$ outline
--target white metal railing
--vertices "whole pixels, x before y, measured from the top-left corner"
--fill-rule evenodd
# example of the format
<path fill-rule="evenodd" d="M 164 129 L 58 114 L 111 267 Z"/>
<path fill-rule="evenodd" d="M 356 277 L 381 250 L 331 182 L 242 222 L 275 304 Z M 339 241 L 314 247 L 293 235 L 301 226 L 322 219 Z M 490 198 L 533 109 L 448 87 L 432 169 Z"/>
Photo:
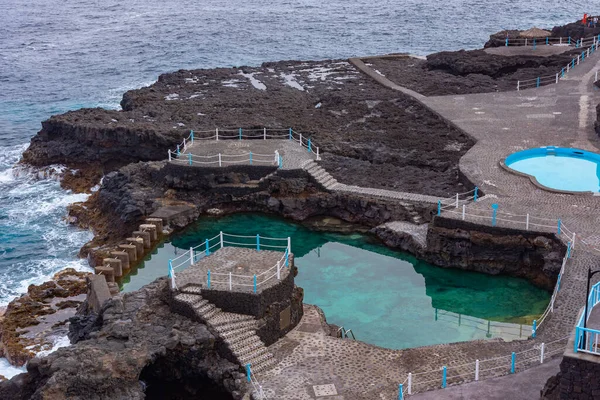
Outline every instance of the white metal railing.
<path fill-rule="evenodd" d="M 568 341 L 569 335 L 546 343 L 537 344 L 528 349 L 493 358 L 478 360 L 464 364 L 443 366 L 437 369 L 422 372 L 408 373 L 403 382 L 399 384 L 398 399 L 403 400 L 405 396 L 437 388 L 445 388 L 449 385 L 492 378 L 514 373 L 518 370 L 524 370 L 543 363 L 551 357 L 565 351 L 565 345 Z"/>
<path fill-rule="evenodd" d="M 314 154 L 319 161 L 320 159 L 319 147 L 315 145 L 311 137 L 296 131 L 291 128 L 285 129 L 272 128 L 252 129 L 245 129 L 241 128 L 233 129 L 223 129 L 215 128 L 215 130 L 190 131 L 190 135 L 186 138 L 172 150 L 168 150 L 169 158 L 172 155 L 179 155 L 186 152 L 189 145 L 194 143 L 195 140 L 237 140 L 252 139 L 256 140 L 281 139 L 287 139 L 292 141 L 296 141 L 310 153 Z"/>
<path fill-rule="evenodd" d="M 291 252 L 291 238 L 277 238 L 263 237 L 259 235 L 252 236 L 236 235 L 220 232 L 219 234 L 190 249 L 174 259 L 169 260 L 168 271 L 172 290 L 177 289 L 176 271 L 192 265 L 202 258 L 226 246 L 241 247 L 251 247 L 257 250 L 283 251 L 281 258 L 270 268 L 258 274 L 250 275 L 241 275 L 230 273 L 220 273 L 208 270 L 206 280 L 208 289 L 222 288 L 230 290 L 234 288 L 251 289 L 255 294 L 259 287 L 275 279 L 280 280 L 282 268 L 289 267 L 289 259 Z"/>
<path fill-rule="evenodd" d="M 172 153 L 168 151 L 169 161 L 179 164 L 184 165 L 216 166 L 220 167 L 238 164 L 261 165 L 275 165 L 281 168 L 283 164 L 283 160 L 278 151 L 275 151 L 274 154 L 261 154 L 249 152 L 238 154 L 224 154 L 220 153 L 213 155 L 197 155 L 187 152 Z"/>
<path fill-rule="evenodd" d="M 438 203 L 438 215 L 445 213 L 453 214 L 463 220 L 473 220 L 478 222 L 489 221 L 492 226 L 500 226 L 527 230 L 534 229 L 553 232 L 566 244 L 570 244 L 571 250 L 575 249 L 576 234 L 568 228 L 560 218 L 550 218 L 540 217 L 529 214 L 516 214 L 498 211 L 498 205 L 492 205 L 492 209 L 488 211 L 474 208 L 468 209 L 466 204 L 457 207 L 456 203 L 443 206 L 440 205 L 444 203 Z"/>
<path fill-rule="evenodd" d="M 600 43 L 600 35 L 577 40 L 575 47 L 582 48 L 589 47 L 583 51 L 575 58 L 558 72 L 553 75 L 541 76 L 536 78 L 525 80 L 521 80 L 517 81 L 517 90 L 538 87 L 550 84 L 558 83 L 560 79 L 564 78 L 569 71 L 574 68 L 596 51 Z"/>
<path fill-rule="evenodd" d="M 476 202 L 479 197 L 479 191 L 478 186 L 469 191 L 462 193 L 457 193 L 456 195 L 449 198 L 438 200 L 438 215 L 440 215 L 441 211 L 445 210 L 458 209 L 461 205 L 465 205 L 471 202 Z"/>

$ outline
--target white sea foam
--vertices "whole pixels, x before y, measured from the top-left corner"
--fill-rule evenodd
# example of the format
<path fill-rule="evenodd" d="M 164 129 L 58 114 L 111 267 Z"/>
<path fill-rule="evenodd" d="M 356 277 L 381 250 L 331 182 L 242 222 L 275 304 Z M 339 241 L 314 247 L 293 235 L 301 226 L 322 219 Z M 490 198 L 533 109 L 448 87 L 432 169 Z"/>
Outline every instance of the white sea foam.
<path fill-rule="evenodd" d="M 26 372 L 26 371 L 25 367 L 16 367 L 10 364 L 6 358 L 0 358 L 0 375 L 1 375 L 9 379 L 18 374 Z"/>
<path fill-rule="evenodd" d="M 40 351 L 36 354 L 38 357 L 42 357 L 46 356 L 62 347 L 66 347 L 70 345 L 70 342 L 67 336 L 59 336 L 61 337 L 56 337 L 53 342 L 53 346 L 49 349 L 44 350 Z"/>

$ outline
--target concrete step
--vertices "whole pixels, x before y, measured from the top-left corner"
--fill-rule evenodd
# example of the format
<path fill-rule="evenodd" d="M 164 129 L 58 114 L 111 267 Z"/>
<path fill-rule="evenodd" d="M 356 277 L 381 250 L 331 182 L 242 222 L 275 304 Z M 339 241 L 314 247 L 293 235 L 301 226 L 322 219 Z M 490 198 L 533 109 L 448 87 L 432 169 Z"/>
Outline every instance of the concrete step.
<path fill-rule="evenodd" d="M 206 301 L 205 303 L 201 304 L 200 304 L 196 307 L 194 307 L 196 311 L 197 314 L 204 317 L 205 315 L 206 314 L 216 308 L 213 304 Z"/>
<path fill-rule="evenodd" d="M 266 355 L 273 357 L 265 346 L 264 346 L 254 350 L 253 352 L 245 354 L 240 356 L 236 355 L 237 358 L 241 365 L 245 365 L 248 363 L 256 363 L 256 360 L 258 360 L 262 357 Z"/>
<path fill-rule="evenodd" d="M 209 301 L 205 299 L 202 299 L 194 304 L 193 307 L 196 311 L 197 312 L 199 312 L 200 309 L 208 305 L 209 303 Z"/>
<path fill-rule="evenodd" d="M 201 295 L 201 291 L 202 287 L 203 286 L 195 284 L 191 283 L 193 284 L 188 284 L 179 290 L 182 291 L 180 292 L 191 294 Z"/>
<path fill-rule="evenodd" d="M 219 317 L 211 322 L 212 326 L 216 328 L 217 327 L 223 325 L 227 325 L 233 323 L 237 323 L 252 320 L 250 321 L 254 321 L 254 317 L 247 315 L 238 314 L 223 312 Z"/>
<path fill-rule="evenodd" d="M 255 336 L 258 338 L 253 330 L 244 330 L 246 331 L 236 333 L 235 335 L 231 335 L 227 336 L 221 335 L 223 338 L 233 350 L 232 346 L 236 344 L 252 337 Z"/>
<path fill-rule="evenodd" d="M 239 358 L 251 353 L 258 349 L 262 348 L 266 348 L 262 342 L 260 341 L 252 341 L 254 342 L 250 342 L 248 345 L 241 347 L 236 347 L 236 349 L 231 349 L 232 352 Z"/>
<path fill-rule="evenodd" d="M 239 337 L 246 338 L 251 336 L 255 333 L 254 329 L 250 329 L 246 327 L 239 327 L 241 328 L 237 328 L 227 331 L 219 333 L 221 337 L 228 340 L 232 340 Z"/>
<path fill-rule="evenodd" d="M 207 313 L 203 315 L 204 320 L 210 323 L 209 320 L 214 317 L 221 313 L 223 311 L 219 308 L 216 307 Z"/>
<path fill-rule="evenodd" d="M 256 334 L 254 335 L 249 337 L 238 342 L 234 343 L 228 344 L 229 348 L 234 352 L 239 351 L 244 348 L 256 344 L 264 346 L 264 344 Z"/>
<path fill-rule="evenodd" d="M 329 178 L 320 183 L 324 186 L 326 186 L 331 183 L 336 182 L 336 181 L 333 177 L 329 176 Z"/>
<path fill-rule="evenodd" d="M 187 293 L 178 293 L 180 294 L 176 295 L 174 299 L 177 301 L 191 305 L 192 307 L 196 304 L 204 300 L 200 295 Z"/>
<path fill-rule="evenodd" d="M 249 320 L 245 321 L 235 321 L 225 324 L 217 326 L 212 326 L 217 332 L 222 333 L 231 331 L 237 329 L 245 328 L 246 329 L 255 329 L 257 325 L 256 320 Z"/>

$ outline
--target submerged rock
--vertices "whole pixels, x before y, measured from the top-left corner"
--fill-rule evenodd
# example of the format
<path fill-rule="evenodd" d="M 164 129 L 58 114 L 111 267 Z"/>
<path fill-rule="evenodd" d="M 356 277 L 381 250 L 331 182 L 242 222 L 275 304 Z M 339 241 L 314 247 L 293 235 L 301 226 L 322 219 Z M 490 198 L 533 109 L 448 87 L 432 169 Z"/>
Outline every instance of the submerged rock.
<path fill-rule="evenodd" d="M 58 339 L 63 338 L 67 335 L 69 318 L 75 315 L 77 307 L 85 300 L 87 273 L 68 268 L 56 274 L 51 280 L 40 285 L 30 285 L 27 293 L 9 303 L 5 313 L 0 319 L 0 356 L 6 357 L 12 365 L 21 366 L 34 357 L 37 352 L 51 350 Z"/>

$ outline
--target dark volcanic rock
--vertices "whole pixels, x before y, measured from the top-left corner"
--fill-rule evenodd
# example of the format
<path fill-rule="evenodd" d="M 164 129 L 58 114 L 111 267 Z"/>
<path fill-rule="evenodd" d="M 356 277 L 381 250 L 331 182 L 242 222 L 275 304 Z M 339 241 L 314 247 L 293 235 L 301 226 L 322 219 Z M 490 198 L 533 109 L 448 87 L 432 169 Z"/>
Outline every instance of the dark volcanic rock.
<path fill-rule="evenodd" d="M 160 279 L 138 291 L 118 296 L 107 303 L 101 311 L 101 325 L 94 331 L 81 336 L 90 338 L 69 347 L 60 349 L 44 358 L 31 360 L 27 366 L 27 372 L 0 384 L 0 398 L 9 400 L 42 399 L 142 399 L 150 393 L 161 392 L 166 385 L 173 390 L 167 398 L 191 398 L 240 399 L 245 391 L 245 382 L 238 366 L 218 357 L 215 348 L 215 339 L 205 326 L 170 312 L 169 307 L 160 298 L 167 285 L 166 279 Z"/>
<path fill-rule="evenodd" d="M 489 53 L 485 50 L 457 51 L 440 52 L 429 55 L 426 60 L 406 57 L 394 58 L 377 58 L 367 60 L 370 64 L 393 82 L 428 96 L 435 95 L 442 95 L 480 93 L 516 90 L 518 80 L 534 79 L 539 76 L 553 76 L 571 61 L 574 53 L 580 53 L 580 50 L 574 48 L 563 53 L 548 56 L 522 55 L 507 56 Z"/>
<path fill-rule="evenodd" d="M 326 167 L 335 168 L 333 175 L 345 183 L 368 182 L 370 186 L 445 196 L 460 191 L 456 173 L 459 158 L 472 146 L 473 140 L 403 94 L 383 87 L 344 61 L 298 62 L 294 60 L 264 64 L 260 67 L 224 68 L 205 70 L 180 71 L 160 76 L 158 82 L 149 87 L 127 92 L 122 98 L 123 111 L 86 109 L 55 116 L 43 123 L 43 127 L 24 155 L 24 162 L 38 166 L 59 163 L 75 168 L 90 168 L 107 174 L 128 163 L 167 159 L 167 148 L 172 148 L 193 130 L 199 136 L 212 134 L 215 128 L 293 128 L 311 138 L 320 148 Z M 345 168 L 354 173 L 352 178 L 343 172 Z M 253 85 L 257 79 L 266 89 Z M 422 172 L 422 180 L 414 177 Z"/>

